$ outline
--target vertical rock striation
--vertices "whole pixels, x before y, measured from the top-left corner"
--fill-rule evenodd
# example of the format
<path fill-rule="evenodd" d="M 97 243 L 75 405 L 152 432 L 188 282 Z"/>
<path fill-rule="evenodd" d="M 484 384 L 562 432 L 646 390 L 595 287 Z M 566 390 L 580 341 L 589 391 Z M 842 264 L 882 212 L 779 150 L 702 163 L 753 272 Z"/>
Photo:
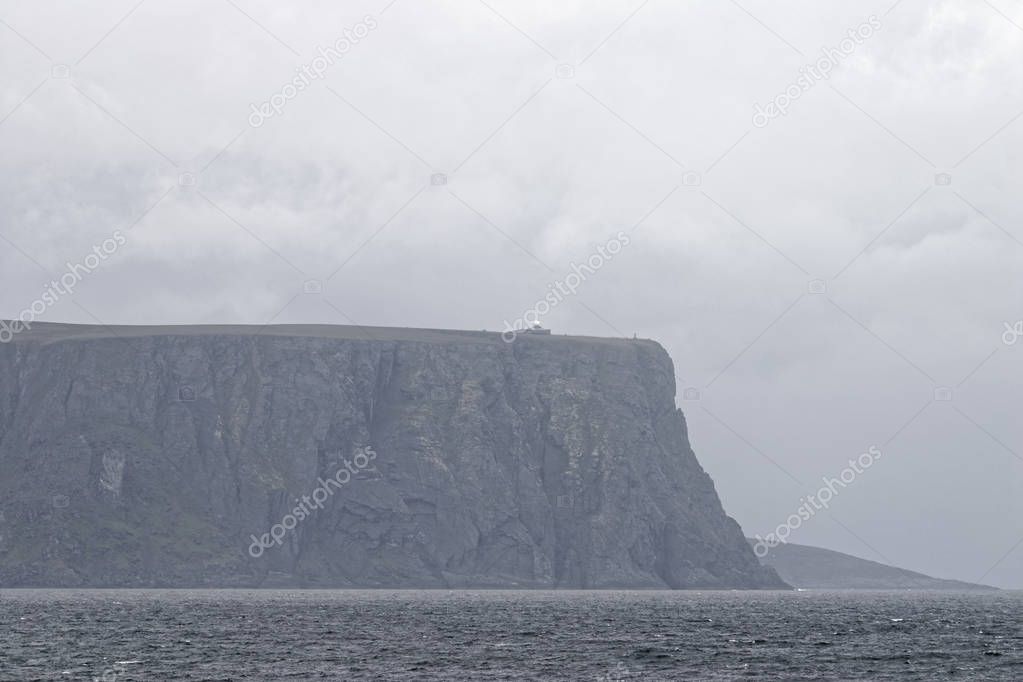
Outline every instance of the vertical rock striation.
<path fill-rule="evenodd" d="M 725 515 L 713 485 L 689 447 L 685 419 L 676 407 L 673 363 L 660 345 L 650 341 L 523 335 L 510 345 L 493 333 L 346 327 L 100 327 L 37 325 L 0 347 L 0 585 L 123 586 L 315 586 L 613 588 L 784 588 L 774 571 L 760 566 L 735 522 Z M 294 525 L 265 546 L 253 543 L 277 524 Z M 374 453 L 337 477 L 355 453 L 367 446 Z M 330 494 L 311 506 L 303 502 L 325 485 Z"/>

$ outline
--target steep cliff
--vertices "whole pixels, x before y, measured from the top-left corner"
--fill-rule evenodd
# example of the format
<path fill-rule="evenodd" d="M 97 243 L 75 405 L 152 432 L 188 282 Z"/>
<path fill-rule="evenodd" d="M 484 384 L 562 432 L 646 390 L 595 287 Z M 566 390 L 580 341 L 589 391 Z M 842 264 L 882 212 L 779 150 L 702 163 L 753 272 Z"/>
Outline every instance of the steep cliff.
<path fill-rule="evenodd" d="M 723 512 L 712 483 L 689 447 L 685 419 L 676 406 L 672 361 L 658 344 L 650 341 L 523 335 L 509 345 L 496 333 L 349 327 L 101 327 L 39 324 L 0 347 L 0 586 L 284 586 L 785 588 L 772 569 L 760 566 L 736 523 Z"/>

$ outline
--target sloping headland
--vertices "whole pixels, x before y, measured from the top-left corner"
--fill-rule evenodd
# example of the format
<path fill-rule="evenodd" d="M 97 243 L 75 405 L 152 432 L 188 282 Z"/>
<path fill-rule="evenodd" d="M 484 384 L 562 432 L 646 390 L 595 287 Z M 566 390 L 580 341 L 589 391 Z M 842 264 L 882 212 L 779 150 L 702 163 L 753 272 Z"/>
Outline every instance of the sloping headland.
<path fill-rule="evenodd" d="M 807 589 L 857 589 L 956 590 L 996 590 L 997 588 L 955 580 L 942 579 L 821 548 L 790 543 L 782 543 L 770 549 L 769 553 L 761 559 L 762 564 L 773 568 L 784 581 L 796 588 Z M 757 541 L 753 539 L 747 539 L 751 546 L 755 546 Z"/>

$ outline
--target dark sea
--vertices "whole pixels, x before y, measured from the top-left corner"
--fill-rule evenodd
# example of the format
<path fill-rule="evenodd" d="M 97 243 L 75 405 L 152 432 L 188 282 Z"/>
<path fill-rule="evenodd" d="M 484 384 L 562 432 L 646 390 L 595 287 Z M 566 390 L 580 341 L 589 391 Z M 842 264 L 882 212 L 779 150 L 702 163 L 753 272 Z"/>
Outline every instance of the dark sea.
<path fill-rule="evenodd" d="M 0 680 L 13 680 L 417 680 L 939 680 L 1023 680 L 1023 593 L 853 592 L 704 592 L 324 591 L 0 590 Z"/>

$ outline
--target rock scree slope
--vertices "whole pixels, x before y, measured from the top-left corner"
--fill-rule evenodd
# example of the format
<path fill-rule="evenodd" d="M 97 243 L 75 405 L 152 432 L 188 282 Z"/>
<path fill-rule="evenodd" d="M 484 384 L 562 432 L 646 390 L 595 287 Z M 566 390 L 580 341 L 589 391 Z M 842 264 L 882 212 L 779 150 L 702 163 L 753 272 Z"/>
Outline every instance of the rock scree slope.
<path fill-rule="evenodd" d="M 676 407 L 673 365 L 664 348 L 652 341 L 524 334 L 508 344 L 496 333 L 339 326 L 209 326 L 125 327 L 37 324 L 0 347 L 0 586 L 214 587 L 787 588 L 771 568 L 760 566 L 736 522 L 725 515 L 715 490 L 689 445 L 685 418 Z M 365 446 L 377 455 L 347 480 L 299 521 L 293 510 Z M 290 515 L 292 527 L 266 549 L 252 543 Z"/>

